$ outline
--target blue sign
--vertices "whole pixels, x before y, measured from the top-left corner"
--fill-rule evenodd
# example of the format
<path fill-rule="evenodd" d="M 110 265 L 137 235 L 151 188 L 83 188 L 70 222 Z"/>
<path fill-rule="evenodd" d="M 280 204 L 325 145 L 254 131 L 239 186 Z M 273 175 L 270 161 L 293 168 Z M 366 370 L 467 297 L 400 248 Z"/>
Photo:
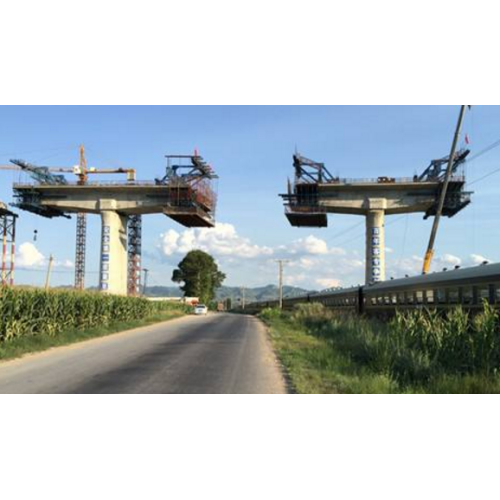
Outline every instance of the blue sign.
<path fill-rule="evenodd" d="M 101 262 L 109 262 L 110 258 L 109 254 L 102 254 L 101 260 L 103 261 Z"/>

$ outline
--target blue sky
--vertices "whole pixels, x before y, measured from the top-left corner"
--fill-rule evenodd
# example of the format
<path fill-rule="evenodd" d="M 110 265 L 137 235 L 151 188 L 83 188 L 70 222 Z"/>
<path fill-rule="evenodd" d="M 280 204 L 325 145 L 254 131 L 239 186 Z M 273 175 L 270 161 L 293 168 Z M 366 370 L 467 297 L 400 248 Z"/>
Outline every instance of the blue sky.
<path fill-rule="evenodd" d="M 363 282 L 363 219 L 352 216 L 330 216 L 328 230 L 294 229 L 287 224 L 278 194 L 285 190 L 287 176 L 292 176 L 291 157 L 296 147 L 303 155 L 326 163 L 332 173 L 347 177 L 408 176 L 426 169 L 430 160 L 448 154 L 459 107 L 395 106 L 280 106 L 56 107 L 4 107 L 0 109 L 0 164 L 17 157 L 42 165 L 54 166 L 75 165 L 78 160 L 78 144 L 85 143 L 89 165 L 100 167 L 129 166 L 137 169 L 139 179 L 152 179 L 165 173 L 164 154 L 192 152 L 196 147 L 219 173 L 217 220 L 221 225 L 213 231 L 187 231 L 162 215 L 144 218 L 144 265 L 151 270 L 151 284 L 170 284 L 171 271 L 187 249 L 198 247 L 212 251 L 227 275 L 227 285 L 263 286 L 276 280 L 275 258 L 286 257 L 292 261 L 286 272 L 288 283 L 309 288 L 321 288 L 335 284 L 348 285 Z M 500 261 L 498 218 L 500 199 L 497 192 L 500 174 L 470 187 L 475 191 L 472 205 L 453 219 L 444 219 L 437 243 L 437 266 L 469 265 L 483 258 Z M 69 284 L 73 282 L 74 240 L 74 222 L 61 219 L 46 220 L 22 211 L 18 226 L 19 269 L 16 282 L 42 284 L 47 256 L 52 252 L 57 262 L 53 284 Z M 387 219 L 388 273 L 395 276 L 418 272 L 432 223 L 418 215 Z M 477 106 L 466 118 L 465 130 L 470 136 L 472 149 L 477 152 L 500 138 L 500 107 Z M 96 285 L 99 247 L 99 218 L 91 215 L 89 221 L 87 286 Z M 473 180 L 500 166 L 500 147 L 467 166 L 468 178 Z M 0 200 L 11 202 L 11 182 L 19 177 L 19 173 L 1 172 Z M 38 230 L 37 242 L 33 241 L 33 230 Z"/>

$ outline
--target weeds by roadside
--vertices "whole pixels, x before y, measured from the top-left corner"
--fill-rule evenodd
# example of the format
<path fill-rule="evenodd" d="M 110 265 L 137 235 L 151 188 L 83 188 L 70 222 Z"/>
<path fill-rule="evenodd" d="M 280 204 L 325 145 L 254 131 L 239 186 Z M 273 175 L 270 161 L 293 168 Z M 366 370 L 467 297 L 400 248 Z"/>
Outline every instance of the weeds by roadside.
<path fill-rule="evenodd" d="M 486 304 L 482 312 L 473 316 L 458 307 L 443 315 L 427 309 L 398 314 L 388 323 L 336 313 L 325 308 L 320 304 L 302 304 L 291 313 L 265 309 L 260 316 L 270 327 L 273 342 L 298 392 L 340 392 L 359 393 L 426 392 L 439 393 L 500 392 L 500 381 L 498 375 L 500 367 L 500 323 L 497 311 Z"/>

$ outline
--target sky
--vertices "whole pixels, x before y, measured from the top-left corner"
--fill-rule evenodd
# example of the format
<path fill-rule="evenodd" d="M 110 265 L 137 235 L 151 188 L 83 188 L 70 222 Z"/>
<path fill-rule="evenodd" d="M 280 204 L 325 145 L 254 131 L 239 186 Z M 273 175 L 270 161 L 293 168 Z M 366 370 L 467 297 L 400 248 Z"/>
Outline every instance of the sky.
<path fill-rule="evenodd" d="M 172 271 L 188 250 L 199 248 L 211 252 L 227 276 L 226 285 L 253 287 L 276 283 L 278 269 L 275 260 L 283 258 L 290 260 L 285 269 L 285 283 L 311 290 L 353 285 L 364 282 L 364 217 L 330 214 L 327 229 L 296 229 L 287 223 L 279 194 L 286 191 L 287 178 L 293 176 L 292 155 L 296 149 L 303 155 L 326 164 L 332 174 L 350 178 L 412 176 L 423 171 L 433 159 L 448 155 L 459 110 L 458 106 L 80 106 L 0 106 L 0 164 L 8 164 L 10 158 L 19 158 L 44 166 L 72 166 L 78 164 L 78 146 L 84 143 L 89 165 L 97 167 L 131 167 L 138 171 L 138 179 L 147 180 L 164 175 L 166 165 L 165 154 L 189 154 L 196 148 L 219 174 L 218 189 L 217 226 L 213 229 L 186 229 L 162 215 L 145 216 L 143 220 L 143 266 L 149 268 L 149 284 L 172 286 Z M 479 182 L 472 182 L 500 167 L 499 147 L 467 165 L 466 172 L 474 192 L 472 204 L 452 219 L 443 219 L 436 246 L 435 269 L 475 265 L 485 260 L 500 261 L 500 202 L 499 191 L 500 173 Z M 74 279 L 75 220 L 42 218 L 22 211 L 18 220 L 16 283 L 39 285 L 43 283 L 49 255 L 54 255 L 53 285 L 71 285 Z M 424 221 L 421 213 L 407 216 L 394 216 L 386 218 L 387 276 L 394 277 L 416 274 L 420 271 L 433 220 Z M 466 116 L 464 132 L 468 135 L 473 155 L 500 139 L 500 106 L 476 106 Z M 88 217 L 87 265 L 86 286 L 97 286 L 100 221 L 97 215 Z M 12 203 L 12 182 L 25 177 L 17 172 L 0 171 L 0 200 Z"/>

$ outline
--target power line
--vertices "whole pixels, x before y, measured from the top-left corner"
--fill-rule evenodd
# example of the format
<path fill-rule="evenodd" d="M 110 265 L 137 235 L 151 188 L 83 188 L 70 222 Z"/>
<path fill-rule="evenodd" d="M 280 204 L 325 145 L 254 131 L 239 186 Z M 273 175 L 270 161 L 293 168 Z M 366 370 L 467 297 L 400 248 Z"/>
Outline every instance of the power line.
<path fill-rule="evenodd" d="M 474 155 L 469 159 L 468 158 L 467 163 L 470 163 L 486 154 L 500 146 L 500 139 L 499 139 L 484 149 Z"/>
<path fill-rule="evenodd" d="M 363 220 L 341 231 L 328 239 L 330 243 L 334 240 L 356 229 L 364 224 Z"/>
<path fill-rule="evenodd" d="M 481 177 L 472 181 L 473 182 L 468 183 L 468 186 L 471 186 L 480 182 L 494 175 L 499 172 L 500 172 L 500 168 L 498 168 Z"/>
<path fill-rule="evenodd" d="M 500 138 L 467 160 L 467 164 L 468 164 L 487 154 L 488 153 L 497 148 L 500 147 Z M 498 168 L 468 183 L 469 186 L 473 185 L 482 181 L 494 175 L 499 172 L 500 172 L 500 168 Z"/>
<path fill-rule="evenodd" d="M 339 243 L 339 246 L 342 246 L 348 244 L 357 240 L 361 238 L 365 237 L 365 233 L 363 232 L 352 238 Z M 386 227 L 394 224 L 406 218 L 406 214 L 396 218 L 385 224 Z M 357 226 L 365 224 L 362 222 L 358 224 L 357 225 Z M 351 228 L 352 229 L 355 227 Z"/>

